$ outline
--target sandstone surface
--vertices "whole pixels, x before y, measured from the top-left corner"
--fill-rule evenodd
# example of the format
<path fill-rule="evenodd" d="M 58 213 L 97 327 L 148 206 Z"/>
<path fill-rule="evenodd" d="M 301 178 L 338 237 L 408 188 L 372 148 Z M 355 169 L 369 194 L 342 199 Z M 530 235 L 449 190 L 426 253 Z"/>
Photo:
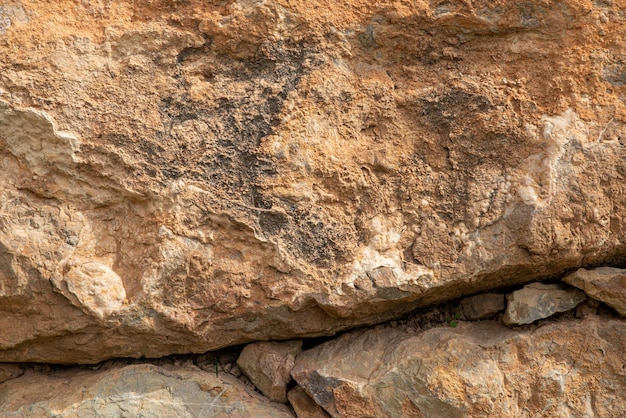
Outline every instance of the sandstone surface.
<path fill-rule="evenodd" d="M 563 281 L 579 288 L 585 292 L 588 296 L 603 302 L 612 307 L 623 316 L 626 316 L 626 270 L 608 267 L 602 267 L 593 270 L 581 269 L 563 278 Z"/>
<path fill-rule="evenodd" d="M 441 326 L 414 335 L 408 328 L 380 328 L 350 333 L 299 354 L 292 374 L 298 384 L 334 417 L 562 417 L 566 416 L 617 417 L 623 414 L 626 389 L 626 371 L 623 366 L 626 349 L 626 321 L 593 315 L 585 319 L 556 322 L 537 327 L 510 329 L 495 321 L 463 322 L 456 328 Z"/>
<path fill-rule="evenodd" d="M 234 418 L 262 417 L 269 418 L 295 417 L 284 405 L 271 402 L 244 386 L 240 381 L 227 375 L 219 377 L 189 365 L 175 368 L 148 364 L 130 365 L 106 365 L 97 370 L 71 368 L 57 371 L 29 370 L 21 376 L 0 384 L 1 417 L 21 417 L 38 418 L 57 417 L 61 418 L 88 417 L 170 417 L 193 418 L 207 417 Z"/>
<path fill-rule="evenodd" d="M 567 311 L 575 308 L 578 304 L 586 299 L 585 293 L 573 287 L 555 284 L 531 283 L 518 290 L 507 295 L 507 305 L 503 320 L 506 325 L 514 325 L 529 324 L 543 318 L 547 318 L 557 313 Z"/>
<path fill-rule="evenodd" d="M 111 357 L 157 357 L 173 353 L 197 353 L 251 341 L 330 335 L 351 327 L 381 322 L 421 307 L 494 288 L 553 277 L 582 266 L 622 264 L 626 253 L 626 80 L 624 76 L 625 22 L 623 2 L 569 0 L 534 3 L 505 0 L 299 2 L 286 1 L 77 1 L 6 0 L 0 10 L 0 361 L 95 363 Z"/>

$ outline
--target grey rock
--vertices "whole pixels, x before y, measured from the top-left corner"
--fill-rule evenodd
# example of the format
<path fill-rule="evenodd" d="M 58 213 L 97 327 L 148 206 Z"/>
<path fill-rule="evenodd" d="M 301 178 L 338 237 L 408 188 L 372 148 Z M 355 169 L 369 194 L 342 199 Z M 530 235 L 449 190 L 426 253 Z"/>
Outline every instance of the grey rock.
<path fill-rule="evenodd" d="M 97 371 L 75 368 L 46 372 L 28 370 L 24 375 L 0 384 L 1 417 L 25 417 L 34 418 L 54 416 L 58 418 L 93 417 L 181 417 L 187 418 L 208 417 L 248 417 L 285 418 L 294 416 L 284 405 L 271 402 L 247 388 L 237 379 L 226 374 L 218 378 L 213 374 L 188 365 L 183 367 L 157 366 L 150 364 L 132 365 L 108 365 Z"/>
<path fill-rule="evenodd" d="M 507 307 L 503 320 L 506 325 L 516 325 L 529 324 L 537 320 L 547 318 L 557 313 L 567 311 L 576 307 L 578 304 L 586 299 L 586 295 L 581 290 L 558 284 L 531 283 L 518 290 L 507 295 Z"/>

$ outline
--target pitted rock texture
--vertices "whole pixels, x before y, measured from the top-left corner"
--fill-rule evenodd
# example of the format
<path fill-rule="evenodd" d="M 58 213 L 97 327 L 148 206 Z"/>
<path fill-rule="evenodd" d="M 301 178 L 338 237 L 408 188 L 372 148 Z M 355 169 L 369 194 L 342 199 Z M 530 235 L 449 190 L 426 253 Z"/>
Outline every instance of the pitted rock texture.
<path fill-rule="evenodd" d="M 0 401 L 2 417 L 27 417 L 32 418 L 57 417 L 61 418 L 80 417 L 166 417 L 197 418 L 201 417 L 242 418 L 252 417 L 279 418 L 294 417 L 293 413 L 283 405 L 270 402 L 231 376 L 223 375 L 219 378 L 192 366 L 158 366 L 150 364 L 118 365 L 103 365 L 97 371 L 72 368 L 61 370 L 28 370 L 21 376 L 0 384 Z"/>
<path fill-rule="evenodd" d="M 116 356 L 139 357 L 205 351 L 249 341 L 329 335 L 354 326 L 377 323 L 420 307 L 499 287 L 555 276 L 582 266 L 622 263 L 626 254 L 626 85 L 623 74 L 626 20 L 621 2 L 564 1 L 535 3 L 509 1 L 390 2 L 188 1 L 96 2 L 9 0 L 0 5 L 0 253 L 0 361 L 72 362 L 93 363 Z"/>
<path fill-rule="evenodd" d="M 457 328 L 439 327 L 415 334 L 411 329 L 385 327 L 349 333 L 300 354 L 291 373 L 299 385 L 333 417 L 530 417 L 544 416 L 549 417 L 575 416 L 596 417 L 615 417 L 623 415 L 626 386 L 626 371 L 623 366 L 626 347 L 626 320 L 590 315 L 583 320 L 562 321 L 512 330 L 495 321 L 461 322 Z"/>

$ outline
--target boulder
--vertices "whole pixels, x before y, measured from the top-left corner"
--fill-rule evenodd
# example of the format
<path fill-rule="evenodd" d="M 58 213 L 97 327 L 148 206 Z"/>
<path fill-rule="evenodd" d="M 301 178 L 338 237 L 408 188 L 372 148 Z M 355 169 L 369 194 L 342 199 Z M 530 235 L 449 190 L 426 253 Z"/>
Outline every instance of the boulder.
<path fill-rule="evenodd" d="M 260 342 L 247 345 L 243 350 L 237 360 L 237 364 L 241 370 L 263 394 L 273 401 L 287 403 L 287 385 L 291 379 L 290 372 L 294 364 L 296 356 L 301 350 L 302 346 L 302 340 L 294 340 L 286 342 Z"/>
<path fill-rule="evenodd" d="M 511 329 L 495 321 L 464 322 L 455 328 L 443 326 L 415 334 L 411 329 L 384 327 L 350 333 L 301 353 L 291 374 L 301 387 L 333 417 L 438 417 L 579 416 L 594 417 L 621 416 L 623 412 L 624 379 L 623 354 L 626 349 L 626 320 L 589 315 L 585 320 L 564 320 L 535 328 Z"/>
<path fill-rule="evenodd" d="M 506 325 L 518 325 L 529 324 L 537 320 L 547 318 L 557 313 L 567 311 L 575 308 L 578 304 L 586 299 L 584 292 L 572 287 L 556 284 L 531 283 L 518 290 L 507 295 L 507 305 L 503 320 Z"/>
<path fill-rule="evenodd" d="M 573 273 L 563 278 L 563 281 L 584 291 L 590 297 L 603 302 L 612 307 L 622 316 L 626 316 L 626 270 L 609 267 L 601 267 L 592 270 L 580 269 Z"/>
<path fill-rule="evenodd" d="M 626 255 L 626 161 L 623 157 L 626 128 L 622 57 L 625 19 L 621 2 L 566 0 L 556 2 L 474 1 L 428 2 L 293 1 L 277 0 L 99 2 L 10 0 L 0 7 L 0 362 L 97 363 L 113 357 L 158 357 L 179 353 L 201 353 L 243 343 L 322 336 L 399 317 L 414 310 L 486 291 L 554 277 L 585 265 L 604 265 Z"/>
<path fill-rule="evenodd" d="M 40 418 L 53 416 L 61 418 L 80 417 L 183 417 L 187 418 L 206 417 L 240 418 L 248 417 L 285 418 L 295 416 L 283 405 L 270 402 L 250 389 L 234 377 L 225 374 L 217 378 L 214 374 L 205 372 L 193 366 L 175 367 L 171 365 L 158 366 L 150 364 L 109 364 L 95 370 L 75 368 L 56 369 L 32 368 L 19 377 L 0 384 L 0 404 L 2 408 L 2 416 Z"/>

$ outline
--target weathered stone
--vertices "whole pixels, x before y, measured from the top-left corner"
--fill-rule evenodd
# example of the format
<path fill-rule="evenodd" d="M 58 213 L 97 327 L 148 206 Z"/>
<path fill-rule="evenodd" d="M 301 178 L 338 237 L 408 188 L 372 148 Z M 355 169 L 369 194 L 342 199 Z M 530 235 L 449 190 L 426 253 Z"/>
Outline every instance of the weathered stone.
<path fill-rule="evenodd" d="M 602 267 L 591 270 L 581 269 L 563 278 L 563 281 L 584 291 L 588 296 L 601 301 L 614 308 L 621 316 L 626 316 L 626 270 L 609 267 Z"/>
<path fill-rule="evenodd" d="M 0 14 L 0 361 L 95 363 L 111 357 L 158 357 L 173 353 L 204 352 L 236 344 L 334 334 L 342 330 L 396 318 L 414 309 L 495 288 L 551 277 L 587 265 L 603 265 L 626 254 L 626 190 L 625 171 L 626 105 L 621 71 L 626 22 L 621 3 L 563 0 L 558 2 L 472 1 L 424 2 L 291 1 L 283 0 L 80 2 L 73 0 L 4 0 Z"/>
<path fill-rule="evenodd" d="M 0 383 L 20 376 L 23 374 L 23 370 L 17 364 L 7 363 L 0 363 Z"/>
<path fill-rule="evenodd" d="M 460 304 L 460 309 L 465 319 L 470 320 L 486 319 L 494 316 L 505 309 L 505 295 L 496 293 L 484 293 L 463 299 Z"/>
<path fill-rule="evenodd" d="M 329 416 L 301 387 L 297 386 L 288 392 L 287 396 L 290 404 L 293 408 L 298 418 L 328 418 Z"/>
<path fill-rule="evenodd" d="M 109 365 L 97 370 L 73 369 L 43 372 L 30 370 L 20 377 L 0 384 L 0 403 L 3 417 L 27 417 L 31 418 L 56 417 L 203 417 L 268 417 L 294 417 L 284 405 L 270 402 L 246 387 L 233 376 L 223 375 L 218 378 L 213 374 L 204 372 L 192 366 L 173 367 L 144 364 L 140 365 Z"/>
<path fill-rule="evenodd" d="M 578 304 L 586 299 L 586 295 L 578 289 L 558 284 L 531 283 L 518 290 L 507 295 L 507 307 L 503 319 L 504 323 L 508 325 L 514 325 L 529 324 L 537 320 L 547 318 L 557 313 L 567 311 L 576 307 Z"/>
<path fill-rule="evenodd" d="M 584 416 L 589 417 L 622 416 L 624 408 L 624 393 L 626 386 L 623 356 L 626 349 L 626 321 L 604 317 L 591 316 L 583 320 L 568 320 L 544 325 L 538 328 L 510 329 L 495 321 L 463 322 L 457 328 L 445 327 L 434 328 L 415 335 L 402 328 L 379 328 L 347 334 L 299 354 L 292 374 L 299 385 L 334 417 L 484 417 Z"/>
<path fill-rule="evenodd" d="M 244 348 L 237 360 L 237 364 L 241 370 L 265 396 L 274 401 L 285 403 L 287 402 L 287 385 L 291 379 L 290 373 L 295 361 L 296 355 L 301 352 L 302 346 L 302 340 L 294 340 L 285 342 L 261 342 L 249 344 Z"/>

